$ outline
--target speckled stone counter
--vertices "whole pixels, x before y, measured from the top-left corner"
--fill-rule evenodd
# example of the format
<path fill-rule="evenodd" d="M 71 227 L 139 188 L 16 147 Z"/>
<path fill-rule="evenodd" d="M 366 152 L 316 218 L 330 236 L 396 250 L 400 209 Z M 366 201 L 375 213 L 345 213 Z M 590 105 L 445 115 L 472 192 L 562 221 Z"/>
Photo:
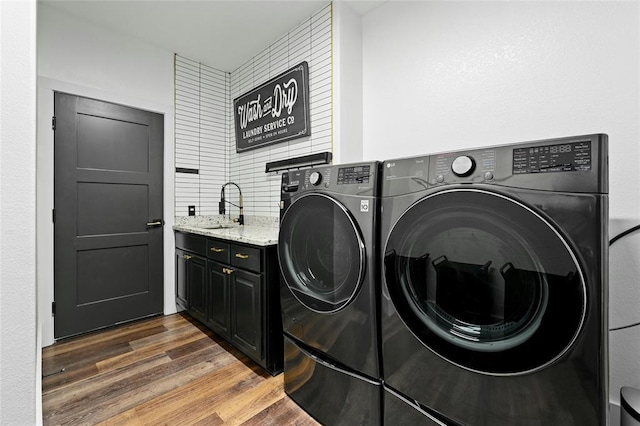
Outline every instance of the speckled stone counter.
<path fill-rule="evenodd" d="M 245 243 L 260 246 L 268 246 L 277 244 L 279 226 L 277 217 L 245 216 L 245 225 L 239 225 L 232 222 L 228 216 L 187 216 L 185 217 L 176 217 L 175 224 L 172 228 L 176 231 L 191 233 L 211 237 L 232 241 Z M 224 228 L 210 229 L 217 226 L 224 226 Z"/>

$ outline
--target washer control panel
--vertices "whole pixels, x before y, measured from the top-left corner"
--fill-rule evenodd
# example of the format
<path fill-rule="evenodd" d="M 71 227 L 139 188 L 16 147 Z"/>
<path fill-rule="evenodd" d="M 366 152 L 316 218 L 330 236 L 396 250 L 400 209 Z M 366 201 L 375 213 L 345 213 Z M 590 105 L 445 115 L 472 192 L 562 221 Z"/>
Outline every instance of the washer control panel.
<path fill-rule="evenodd" d="M 371 175 L 371 166 L 367 165 L 361 165 L 363 166 L 358 166 L 342 167 L 338 169 L 337 185 L 348 184 L 357 184 L 368 183 Z"/>
<path fill-rule="evenodd" d="M 311 168 L 286 171 L 282 173 L 281 194 L 283 199 L 307 191 L 317 191 L 321 190 L 361 196 L 371 196 L 377 194 L 378 188 L 377 177 L 379 166 L 379 162 L 369 162 L 367 163 L 357 163 L 341 166 L 323 166 Z"/>

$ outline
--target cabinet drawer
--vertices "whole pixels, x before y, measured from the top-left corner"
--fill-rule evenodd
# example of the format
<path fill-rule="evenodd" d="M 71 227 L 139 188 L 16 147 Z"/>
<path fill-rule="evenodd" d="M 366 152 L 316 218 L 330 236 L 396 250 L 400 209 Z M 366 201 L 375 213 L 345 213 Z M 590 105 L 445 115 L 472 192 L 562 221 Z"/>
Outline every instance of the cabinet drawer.
<path fill-rule="evenodd" d="M 221 263 L 229 264 L 230 255 L 230 245 L 221 241 L 208 239 L 207 242 L 207 254 L 208 258 L 212 259 Z"/>
<path fill-rule="evenodd" d="M 231 259 L 230 261 L 231 265 L 244 269 L 260 273 L 261 271 L 261 262 L 260 249 L 236 245 L 231 245 Z"/>
<path fill-rule="evenodd" d="M 204 237 L 193 234 L 177 232 L 175 234 L 176 243 L 176 247 L 196 253 L 205 256 L 206 254 L 206 247 L 207 243 Z"/>

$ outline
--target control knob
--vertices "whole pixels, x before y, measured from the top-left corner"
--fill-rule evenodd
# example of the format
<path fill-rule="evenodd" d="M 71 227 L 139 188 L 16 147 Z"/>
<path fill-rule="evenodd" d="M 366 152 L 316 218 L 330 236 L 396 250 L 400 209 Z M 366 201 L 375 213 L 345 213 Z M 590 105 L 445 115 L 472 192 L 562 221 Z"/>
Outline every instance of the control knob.
<path fill-rule="evenodd" d="M 468 176 L 474 171 L 475 167 L 475 162 L 472 157 L 464 155 L 456 157 L 452 163 L 451 168 L 453 172 L 456 176 L 463 177 Z"/>
<path fill-rule="evenodd" d="M 320 183 L 322 179 L 322 175 L 319 172 L 315 171 L 311 173 L 309 177 L 309 181 L 312 185 L 316 186 Z"/>

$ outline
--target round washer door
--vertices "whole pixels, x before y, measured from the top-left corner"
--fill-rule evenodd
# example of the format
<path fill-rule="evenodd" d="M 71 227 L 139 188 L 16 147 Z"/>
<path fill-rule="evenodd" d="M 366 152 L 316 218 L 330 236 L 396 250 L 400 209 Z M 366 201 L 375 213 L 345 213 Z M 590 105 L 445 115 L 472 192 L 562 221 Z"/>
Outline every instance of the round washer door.
<path fill-rule="evenodd" d="M 558 359 L 574 342 L 584 322 L 587 299 L 585 283 L 577 260 L 567 242 L 550 223 L 533 209 L 520 202 L 501 194 L 484 190 L 457 188 L 434 193 L 413 204 L 396 222 L 387 240 L 384 259 L 384 276 L 389 295 L 398 313 L 407 327 L 426 346 L 444 359 L 469 370 L 496 375 L 522 374 L 542 368 Z"/>
<path fill-rule="evenodd" d="M 332 197 L 319 193 L 310 193 L 301 197 L 291 204 L 281 220 L 278 243 L 278 253 L 281 270 L 286 284 L 296 298 L 309 309 L 319 312 L 335 312 L 345 307 L 356 295 L 362 283 L 366 264 L 365 249 L 361 234 L 351 215 L 343 205 Z"/>

